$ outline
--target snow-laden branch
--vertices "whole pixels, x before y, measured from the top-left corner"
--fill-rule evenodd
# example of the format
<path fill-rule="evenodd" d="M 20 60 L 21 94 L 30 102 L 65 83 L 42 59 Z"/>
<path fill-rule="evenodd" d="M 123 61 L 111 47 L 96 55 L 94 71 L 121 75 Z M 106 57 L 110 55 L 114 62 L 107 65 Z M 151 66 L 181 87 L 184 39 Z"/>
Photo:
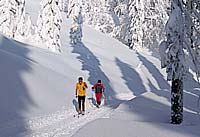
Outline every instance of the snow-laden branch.
<path fill-rule="evenodd" d="M 188 51 L 190 54 L 192 58 L 192 61 L 194 65 L 197 79 L 197 80 L 200 84 L 200 79 L 199 81 L 200 75 L 200 64 L 199 60 L 195 57 L 193 52 L 192 51 L 191 46 L 187 43 L 190 43 L 186 40 L 188 39 L 184 39 L 184 42 L 186 46 Z"/>
<path fill-rule="evenodd" d="M 58 0 L 42 0 L 40 4 L 41 6 L 41 10 L 39 13 L 38 19 L 37 22 L 37 35 L 36 39 L 41 46 L 41 43 L 46 46 L 43 48 L 47 48 L 54 52 L 61 52 L 60 32 L 61 26 L 62 18 L 59 7 L 58 6 Z"/>

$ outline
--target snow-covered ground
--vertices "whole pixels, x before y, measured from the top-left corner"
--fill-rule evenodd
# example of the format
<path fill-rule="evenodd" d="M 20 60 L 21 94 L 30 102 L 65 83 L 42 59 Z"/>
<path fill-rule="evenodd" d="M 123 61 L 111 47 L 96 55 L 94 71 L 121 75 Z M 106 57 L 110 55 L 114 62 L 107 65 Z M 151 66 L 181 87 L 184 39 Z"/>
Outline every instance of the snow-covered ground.
<path fill-rule="evenodd" d="M 108 137 L 112 136 L 119 137 L 197 137 L 200 135 L 199 126 L 200 126 L 199 122 L 199 118 L 193 113 L 184 111 L 184 120 L 183 124 L 179 125 L 172 125 L 169 123 L 170 113 L 170 104 L 165 97 L 161 97 L 151 92 L 147 92 L 142 95 L 135 98 L 122 104 L 116 109 L 112 112 L 109 118 L 104 118 L 98 119 L 88 124 L 78 131 L 73 137 L 93 137 L 95 134 L 95 137 Z"/>
<path fill-rule="evenodd" d="M 0 137 L 68 137 L 72 136 L 77 137 L 141 137 L 199 137 L 200 118 L 197 114 L 200 108 L 197 107 L 199 91 L 198 90 L 199 86 L 194 80 L 192 74 L 188 77 L 185 88 L 184 99 L 184 122 L 180 125 L 172 125 L 169 123 L 170 119 L 170 86 L 166 79 L 165 71 L 160 69 L 160 61 L 155 54 L 147 50 L 131 51 L 118 41 L 87 26 L 83 26 L 83 43 L 76 45 L 69 45 L 69 29 L 71 24 L 69 20 L 64 19 L 61 33 L 62 53 L 58 54 L 9 39 L 1 35 L 0 38 Z M 73 116 L 76 112 L 77 102 L 75 96 L 75 85 L 79 76 L 82 76 L 89 86 L 87 94 L 86 107 L 86 115 L 78 118 Z M 98 79 L 102 80 L 105 86 L 105 93 L 104 104 L 99 110 L 93 105 L 94 96 L 91 91 L 91 87 Z"/>

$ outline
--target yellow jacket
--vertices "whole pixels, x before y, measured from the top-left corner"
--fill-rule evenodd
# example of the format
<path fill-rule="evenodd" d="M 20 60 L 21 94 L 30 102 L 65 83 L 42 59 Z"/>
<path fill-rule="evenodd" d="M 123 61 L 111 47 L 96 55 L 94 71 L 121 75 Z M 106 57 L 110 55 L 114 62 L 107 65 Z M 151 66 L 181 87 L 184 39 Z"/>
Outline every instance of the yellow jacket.
<path fill-rule="evenodd" d="M 81 96 L 86 96 L 86 92 L 87 84 L 85 82 L 79 83 L 79 81 L 76 85 L 76 95 Z"/>

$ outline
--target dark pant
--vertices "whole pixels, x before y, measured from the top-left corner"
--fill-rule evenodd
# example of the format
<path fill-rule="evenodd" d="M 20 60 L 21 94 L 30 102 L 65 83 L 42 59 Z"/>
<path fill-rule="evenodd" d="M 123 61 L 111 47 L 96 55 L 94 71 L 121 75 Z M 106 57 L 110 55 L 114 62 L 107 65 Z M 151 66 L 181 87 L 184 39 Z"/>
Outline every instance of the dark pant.
<path fill-rule="evenodd" d="M 81 103 L 82 105 L 82 111 L 85 111 L 85 96 L 78 96 L 78 97 L 79 110 L 81 110 Z"/>

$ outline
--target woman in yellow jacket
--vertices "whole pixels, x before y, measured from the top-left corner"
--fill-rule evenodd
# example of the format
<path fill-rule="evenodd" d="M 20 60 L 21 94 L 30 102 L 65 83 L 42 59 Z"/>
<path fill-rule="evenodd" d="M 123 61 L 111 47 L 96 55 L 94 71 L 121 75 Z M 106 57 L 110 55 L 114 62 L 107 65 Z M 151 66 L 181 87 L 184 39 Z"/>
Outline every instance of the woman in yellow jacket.
<path fill-rule="evenodd" d="M 78 113 L 81 114 L 81 113 L 84 114 L 85 110 L 85 102 L 86 92 L 86 88 L 88 88 L 86 82 L 83 82 L 83 78 L 81 77 L 78 78 L 78 83 L 76 85 L 76 94 L 75 92 L 76 96 L 77 98 L 78 96 L 78 104 L 79 110 L 78 108 Z M 82 105 L 82 110 L 81 108 Z"/>

